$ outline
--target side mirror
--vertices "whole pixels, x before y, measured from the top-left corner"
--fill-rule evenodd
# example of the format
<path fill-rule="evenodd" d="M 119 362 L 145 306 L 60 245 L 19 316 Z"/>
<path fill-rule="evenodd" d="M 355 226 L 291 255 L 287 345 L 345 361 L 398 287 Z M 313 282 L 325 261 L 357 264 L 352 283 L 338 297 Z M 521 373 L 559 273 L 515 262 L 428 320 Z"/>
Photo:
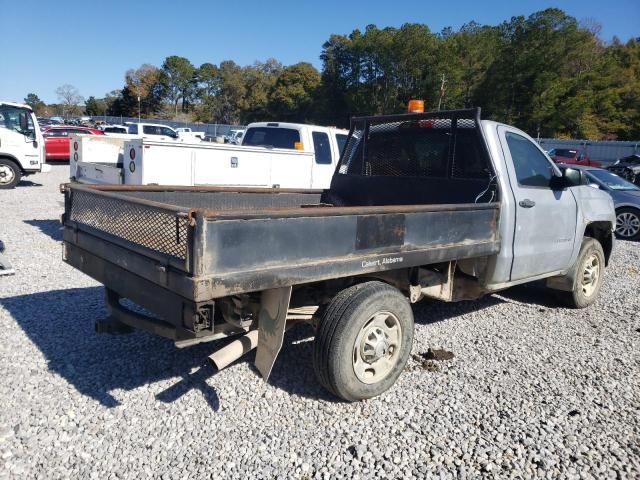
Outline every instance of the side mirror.
<path fill-rule="evenodd" d="M 577 186 L 584 184 L 583 178 L 583 174 L 581 170 L 568 167 L 562 169 L 562 177 L 555 176 L 551 178 L 550 187 L 554 190 L 561 190 L 568 187 Z"/>

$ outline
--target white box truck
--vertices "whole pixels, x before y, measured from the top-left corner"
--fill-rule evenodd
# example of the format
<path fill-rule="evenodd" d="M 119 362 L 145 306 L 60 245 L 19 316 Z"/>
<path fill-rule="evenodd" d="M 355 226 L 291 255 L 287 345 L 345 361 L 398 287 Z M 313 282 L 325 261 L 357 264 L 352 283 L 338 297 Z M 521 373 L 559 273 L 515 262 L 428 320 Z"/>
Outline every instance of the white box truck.
<path fill-rule="evenodd" d="M 45 163 L 44 139 L 40 131 L 36 117 L 32 109 L 27 105 L 4 101 L 0 101 L 0 189 L 10 189 L 15 187 L 23 176 L 27 176 L 36 173 L 50 171 L 51 167 Z"/>

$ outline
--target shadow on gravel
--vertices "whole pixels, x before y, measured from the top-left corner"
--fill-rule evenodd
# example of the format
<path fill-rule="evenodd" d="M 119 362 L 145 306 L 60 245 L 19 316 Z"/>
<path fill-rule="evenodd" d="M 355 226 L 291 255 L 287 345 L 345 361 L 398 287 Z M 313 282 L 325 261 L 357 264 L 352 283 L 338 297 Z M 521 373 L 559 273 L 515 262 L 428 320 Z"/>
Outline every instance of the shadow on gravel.
<path fill-rule="evenodd" d="M 56 241 L 62 241 L 62 225 L 60 220 L 55 219 L 53 220 L 24 220 L 24 223 L 33 226 L 37 228 L 43 233 L 51 238 Z"/>
<path fill-rule="evenodd" d="M 450 319 L 473 312 L 476 312 L 505 302 L 503 300 L 494 296 L 488 295 L 477 300 L 469 301 L 463 301 L 452 303 L 448 303 L 436 300 L 432 300 L 424 299 L 413 305 L 414 317 L 415 323 L 426 325 Z"/>
<path fill-rule="evenodd" d="M 229 341 L 225 340 L 178 349 L 171 341 L 142 332 L 136 332 L 129 335 L 115 336 L 94 333 L 94 321 L 107 317 L 102 287 L 93 287 L 51 291 L 0 299 L 0 305 L 7 310 L 46 359 L 49 370 L 61 376 L 79 392 L 96 400 L 108 408 L 120 405 L 113 392 L 119 390 L 130 390 L 170 378 L 181 377 L 179 381 L 155 396 L 161 402 L 172 403 L 192 390 L 199 390 L 213 411 L 217 411 L 220 405 L 217 391 L 206 381 L 218 373 L 206 357 Z M 316 381 L 312 364 L 312 341 L 307 341 L 313 334 L 312 328 L 301 324 L 286 334 L 282 351 L 275 364 L 269 383 L 290 393 L 312 398 L 336 401 Z M 252 353 L 238 360 L 253 369 L 259 381 L 257 370 L 252 366 L 256 354 Z"/>
<path fill-rule="evenodd" d="M 516 302 L 548 308 L 567 308 L 558 296 L 556 291 L 545 287 L 542 283 L 533 283 L 531 284 L 517 286 L 498 293 L 502 297 L 508 300 L 512 300 Z"/>
<path fill-rule="evenodd" d="M 23 178 L 17 185 L 17 187 L 42 187 L 43 185 L 44 184 L 34 182 L 29 180 L 24 180 Z"/>
<path fill-rule="evenodd" d="M 51 291 L 0 299 L 0 305 L 8 311 L 46 359 L 49 370 L 61 376 L 82 394 L 91 397 L 107 407 L 114 407 L 120 404 L 113 392 L 120 390 L 131 390 L 174 377 L 182 379 L 156 395 L 157 400 L 167 403 L 173 402 L 194 389 L 199 390 L 211 408 L 216 412 L 220 406 L 217 391 L 207 381 L 217 373 L 206 357 L 229 340 L 212 342 L 181 349 L 176 348 L 171 341 L 141 332 L 120 336 L 94 333 L 94 321 L 107 316 L 102 287 L 93 287 Z M 307 325 L 300 325 L 286 333 L 283 347 L 272 372 L 269 383 L 294 395 L 333 402 L 340 401 L 323 389 L 316 380 L 312 365 L 313 349 L 313 329 Z M 413 306 L 416 323 L 425 325 L 457 317 L 464 314 L 483 310 L 512 299 L 519 302 L 551 306 L 549 292 L 527 287 L 519 287 L 500 293 L 501 298 L 488 296 L 476 301 L 449 303 L 424 301 Z M 53 232 L 53 221 L 28 221 L 46 232 Z M 253 366 L 255 354 L 251 353 L 238 360 L 259 375 Z"/>
<path fill-rule="evenodd" d="M 213 349 L 211 343 L 178 350 L 171 341 L 139 332 L 123 336 L 113 336 L 94 333 L 94 321 L 107 316 L 101 287 L 92 287 L 52 291 L 0 299 L 0 305 L 8 311 L 44 356 L 47 362 L 49 370 L 61 376 L 81 393 L 98 401 L 106 407 L 114 407 L 120 404 L 112 392 L 119 390 L 131 390 L 152 383 L 175 377 L 182 377 L 182 381 L 156 396 L 162 402 L 172 402 L 192 389 L 198 389 L 214 411 L 219 409 L 218 396 L 214 388 L 205 381 L 216 372 L 205 359 Z"/>

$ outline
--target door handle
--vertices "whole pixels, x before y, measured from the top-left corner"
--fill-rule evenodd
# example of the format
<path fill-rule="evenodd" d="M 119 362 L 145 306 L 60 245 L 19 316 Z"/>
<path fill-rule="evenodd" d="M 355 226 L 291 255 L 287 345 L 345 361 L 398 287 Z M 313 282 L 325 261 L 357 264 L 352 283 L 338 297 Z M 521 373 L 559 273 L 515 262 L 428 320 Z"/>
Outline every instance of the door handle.
<path fill-rule="evenodd" d="M 238 157 L 231 157 L 230 162 L 231 169 L 232 168 L 237 168 L 238 166 Z"/>
<path fill-rule="evenodd" d="M 535 206 L 535 201 L 528 199 L 524 199 L 519 202 L 519 205 L 524 208 L 531 208 Z"/>

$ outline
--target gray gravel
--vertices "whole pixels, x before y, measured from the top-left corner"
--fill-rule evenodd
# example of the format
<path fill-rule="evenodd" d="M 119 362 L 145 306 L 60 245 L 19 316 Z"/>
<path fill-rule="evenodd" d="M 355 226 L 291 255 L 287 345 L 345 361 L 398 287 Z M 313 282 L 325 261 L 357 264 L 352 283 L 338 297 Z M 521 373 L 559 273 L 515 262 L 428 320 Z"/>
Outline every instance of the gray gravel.
<path fill-rule="evenodd" d="M 58 218 L 63 210 L 57 184 L 64 181 L 68 166 L 55 166 L 52 173 L 33 176 L 13 191 L 0 191 L 0 237 L 18 274 L 0 278 L 0 478 L 142 479 L 147 478 L 341 478 L 460 477 L 639 478 L 640 466 L 640 243 L 618 242 L 598 305 L 580 312 L 560 308 L 544 290 L 519 288 L 475 302 L 454 304 L 424 303 L 415 307 L 417 324 L 413 357 L 397 384 L 380 398 L 355 404 L 338 403 L 316 384 L 311 363 L 310 330 L 302 327 L 289 333 L 269 384 L 259 379 L 248 358 L 217 374 L 204 362 L 214 344 L 179 351 L 170 342 L 141 333 L 117 337 L 94 334 L 93 321 L 106 315 L 100 285 L 62 263 Z M 420 357 L 430 348 L 453 352 L 455 358 L 438 362 Z"/>

